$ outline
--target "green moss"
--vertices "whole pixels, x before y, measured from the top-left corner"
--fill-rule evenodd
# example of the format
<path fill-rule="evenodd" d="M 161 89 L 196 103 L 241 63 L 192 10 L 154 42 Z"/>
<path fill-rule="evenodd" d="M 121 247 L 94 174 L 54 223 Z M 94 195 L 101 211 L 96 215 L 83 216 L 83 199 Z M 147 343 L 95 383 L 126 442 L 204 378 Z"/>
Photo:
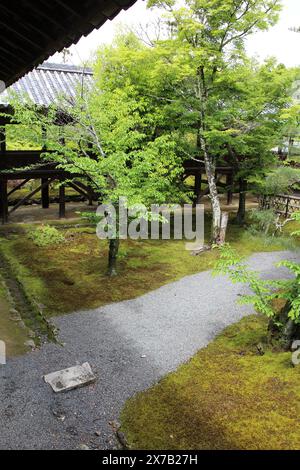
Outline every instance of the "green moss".
<path fill-rule="evenodd" d="M 192 360 L 164 379 L 156 386 L 145 392 L 139 394 L 127 402 L 122 414 L 122 427 L 132 448 L 137 449 L 291 449 L 299 449 L 300 432 L 298 420 L 300 405 L 299 370 L 291 367 L 291 353 L 276 353 L 267 349 L 264 357 L 257 354 L 256 345 L 267 337 L 267 321 L 259 316 L 251 316 L 228 328 L 206 348 L 200 351 Z"/>
<path fill-rule="evenodd" d="M 26 352 L 27 348 L 24 346 L 24 342 L 28 339 L 25 330 L 21 329 L 18 323 L 11 321 L 9 312 L 12 306 L 9 303 L 6 290 L 3 284 L 3 280 L 0 275 L 0 340 L 5 342 L 7 355 L 9 357 L 20 355 Z"/>
<path fill-rule="evenodd" d="M 213 268 L 218 255 L 217 251 L 208 252 L 198 256 L 193 256 L 186 250 L 184 241 L 122 241 L 118 268 L 119 276 L 113 279 L 106 277 L 108 248 L 107 242 L 97 240 L 94 229 L 85 227 L 60 229 L 67 242 L 54 247 L 36 247 L 26 235 L 31 225 L 15 226 L 6 239 L 4 230 L 0 243 L 2 251 L 13 267 L 14 273 L 32 300 L 45 306 L 44 313 L 49 316 L 67 313 L 80 309 L 94 308 L 113 302 L 131 299 L 188 275 Z M 271 243 L 261 238 L 251 236 L 237 226 L 229 225 L 228 240 L 240 253 L 247 255 L 259 251 L 270 251 L 282 249 L 282 240 L 272 239 Z M 207 217 L 206 232 L 209 233 L 210 221 Z"/>

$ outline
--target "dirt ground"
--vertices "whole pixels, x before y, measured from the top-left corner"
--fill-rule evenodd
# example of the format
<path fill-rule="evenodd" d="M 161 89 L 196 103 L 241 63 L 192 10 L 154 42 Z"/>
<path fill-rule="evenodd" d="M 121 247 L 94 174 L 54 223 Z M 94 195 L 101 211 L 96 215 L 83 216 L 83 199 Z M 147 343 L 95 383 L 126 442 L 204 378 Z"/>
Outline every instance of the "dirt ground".
<path fill-rule="evenodd" d="M 59 212 L 59 204 L 51 204 L 49 209 L 43 209 L 41 206 L 37 205 L 24 206 L 20 208 L 9 217 L 9 223 L 44 223 L 48 221 L 52 221 L 59 220 L 58 214 Z M 93 207 L 89 206 L 85 203 L 66 203 L 66 220 L 79 219 L 78 212 L 92 211 L 96 209 L 96 202 Z M 226 200 L 226 196 L 221 196 L 222 208 L 225 211 L 233 212 L 237 210 L 238 206 L 238 194 L 235 194 L 231 205 L 227 205 Z M 255 208 L 257 205 L 257 199 L 250 195 L 247 201 L 247 209 Z M 206 210 L 210 210 L 210 202 L 208 197 L 204 197 L 202 201 Z"/>

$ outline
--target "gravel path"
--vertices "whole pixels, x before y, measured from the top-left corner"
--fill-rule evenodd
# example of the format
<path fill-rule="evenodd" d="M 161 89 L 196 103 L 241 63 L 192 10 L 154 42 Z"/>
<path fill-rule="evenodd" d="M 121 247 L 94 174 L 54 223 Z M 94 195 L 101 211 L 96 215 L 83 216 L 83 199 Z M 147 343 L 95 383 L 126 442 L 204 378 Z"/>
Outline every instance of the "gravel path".
<path fill-rule="evenodd" d="M 205 346 L 225 327 L 252 312 L 251 307 L 236 305 L 237 296 L 246 291 L 244 286 L 231 284 L 225 277 L 213 278 L 210 272 L 202 272 L 161 288 L 135 300 L 118 303 L 87 312 L 80 312 L 58 318 L 54 321 L 60 329 L 60 338 L 65 347 L 47 344 L 40 350 L 10 361 L 6 367 L 0 366 L 0 449 L 77 449 L 84 443 L 91 448 L 108 449 L 116 445 L 109 422 L 116 420 L 126 400 L 135 393 L 149 387 L 167 373 L 189 359 L 196 351 Z M 64 394 L 55 395 L 42 379 L 44 374 L 69 367 L 88 360 L 98 377 L 96 384 Z M 264 276 L 277 278 L 279 273 L 274 263 L 287 258 L 300 261 L 300 253 L 277 252 L 256 254 L 250 258 L 252 267 L 263 272 Z M 282 267 L 280 277 L 287 276 L 287 271 Z"/>

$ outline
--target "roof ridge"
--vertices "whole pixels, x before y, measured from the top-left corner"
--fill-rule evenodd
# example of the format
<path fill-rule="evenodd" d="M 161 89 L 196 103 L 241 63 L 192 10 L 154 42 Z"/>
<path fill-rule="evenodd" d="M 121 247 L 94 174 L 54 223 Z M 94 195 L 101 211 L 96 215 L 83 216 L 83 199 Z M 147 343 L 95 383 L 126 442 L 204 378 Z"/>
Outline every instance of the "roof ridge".
<path fill-rule="evenodd" d="M 40 70 L 59 71 L 71 73 L 82 73 L 84 74 L 93 75 L 93 71 L 91 67 L 87 67 L 78 65 L 69 64 L 55 63 L 49 62 L 45 62 L 37 67 L 36 66 L 36 70 Z"/>

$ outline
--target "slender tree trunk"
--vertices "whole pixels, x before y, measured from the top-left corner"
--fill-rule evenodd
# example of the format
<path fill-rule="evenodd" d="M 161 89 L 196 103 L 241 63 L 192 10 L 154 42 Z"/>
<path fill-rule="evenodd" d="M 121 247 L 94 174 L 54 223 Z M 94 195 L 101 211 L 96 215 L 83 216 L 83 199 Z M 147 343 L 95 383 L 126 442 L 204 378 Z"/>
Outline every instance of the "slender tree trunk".
<path fill-rule="evenodd" d="M 218 243 L 219 245 L 223 245 L 225 243 L 226 239 L 226 233 L 228 224 L 229 216 L 228 212 L 222 212 L 221 221 L 221 225 L 219 238 Z"/>
<path fill-rule="evenodd" d="M 222 213 L 215 175 L 215 165 L 213 160 L 209 153 L 205 138 L 206 124 L 205 126 L 206 116 L 206 111 L 208 99 L 208 91 L 203 67 L 199 67 L 197 76 L 198 78 L 198 86 L 196 91 L 196 95 L 200 102 L 200 117 L 197 140 L 197 144 L 201 148 L 204 160 L 210 195 L 212 210 L 212 225 L 211 244 L 220 244 L 221 237 L 221 225 Z M 222 236 L 225 241 L 225 232 Z"/>
<path fill-rule="evenodd" d="M 204 137 L 200 136 L 201 147 L 204 157 L 207 178 L 209 187 L 210 195 L 212 210 L 212 231 L 211 240 L 212 244 L 219 244 L 220 240 L 221 222 L 222 214 L 218 191 L 216 182 L 215 173 L 215 166 L 211 158 L 208 154 Z"/>
<path fill-rule="evenodd" d="M 117 264 L 117 260 L 120 243 L 119 239 L 113 239 L 109 241 L 109 257 L 108 270 L 108 274 L 111 278 L 112 277 L 117 275 L 117 270 L 116 268 Z"/>
<path fill-rule="evenodd" d="M 300 325 L 297 324 L 291 319 L 288 316 L 291 306 L 288 301 L 286 304 L 278 315 L 270 320 L 268 328 L 269 334 L 269 341 L 271 344 L 274 340 L 279 342 L 282 348 L 287 351 L 290 349 L 294 340 L 299 340 L 300 336 Z"/>
<path fill-rule="evenodd" d="M 246 199 L 247 183 L 245 179 L 240 178 L 239 183 L 240 188 L 239 195 L 239 206 L 236 221 L 239 225 L 243 225 L 245 221 L 246 209 Z"/>

